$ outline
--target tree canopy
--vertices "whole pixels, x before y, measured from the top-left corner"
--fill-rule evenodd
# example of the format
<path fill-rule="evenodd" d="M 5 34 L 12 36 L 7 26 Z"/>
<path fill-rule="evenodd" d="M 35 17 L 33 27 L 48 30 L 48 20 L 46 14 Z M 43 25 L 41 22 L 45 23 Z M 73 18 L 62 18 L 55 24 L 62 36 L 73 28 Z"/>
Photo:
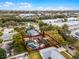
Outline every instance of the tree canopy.
<path fill-rule="evenodd" d="M 2 34 L 4 33 L 0 32 L 0 36 L 4 35 Z"/>
<path fill-rule="evenodd" d="M 22 53 L 24 50 L 24 46 L 21 44 L 23 43 L 22 38 L 22 36 L 19 32 L 17 35 L 16 33 L 13 37 L 14 43 L 14 48 L 17 53 Z"/>
<path fill-rule="evenodd" d="M 4 49 L 0 48 L 0 59 L 6 59 L 6 51 Z"/>

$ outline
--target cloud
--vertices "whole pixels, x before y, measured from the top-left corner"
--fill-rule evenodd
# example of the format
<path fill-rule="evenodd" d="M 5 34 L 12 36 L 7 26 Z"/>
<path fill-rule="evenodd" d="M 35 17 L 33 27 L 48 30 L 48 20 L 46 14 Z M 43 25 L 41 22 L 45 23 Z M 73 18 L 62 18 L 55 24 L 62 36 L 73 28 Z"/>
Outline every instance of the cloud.
<path fill-rule="evenodd" d="M 1 4 L 3 5 L 1 6 L 8 7 L 13 6 L 15 4 L 11 2 L 6 2 Z"/>
<path fill-rule="evenodd" d="M 18 5 L 24 7 L 30 7 L 32 5 L 30 3 L 22 2 L 23 3 L 19 3 Z"/>
<path fill-rule="evenodd" d="M 7 10 L 5 9 L 10 10 L 17 10 L 22 9 L 26 9 L 31 7 L 31 3 L 25 2 L 16 3 L 10 2 L 3 2 L 5 3 L 0 3 L 0 9 L 4 9 Z"/>
<path fill-rule="evenodd" d="M 0 7 L 6 8 L 4 7 L 10 7 L 14 5 L 14 3 L 10 2 L 3 2 L 5 3 L 0 3 Z"/>

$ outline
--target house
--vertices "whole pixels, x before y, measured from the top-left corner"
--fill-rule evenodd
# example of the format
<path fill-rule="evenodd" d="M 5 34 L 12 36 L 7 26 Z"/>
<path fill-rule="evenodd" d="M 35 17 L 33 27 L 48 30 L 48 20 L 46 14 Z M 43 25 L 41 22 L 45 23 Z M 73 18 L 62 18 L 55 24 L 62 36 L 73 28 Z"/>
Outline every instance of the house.
<path fill-rule="evenodd" d="M 4 41 L 10 39 L 12 39 L 14 29 L 10 28 L 4 28 L 2 37 L 1 37 Z"/>
<path fill-rule="evenodd" d="M 79 39 L 79 29 L 72 31 L 70 35 L 77 39 Z"/>
<path fill-rule="evenodd" d="M 16 33 L 13 28 L 5 28 L 7 27 L 3 28 L 3 32 L 2 30 L 3 34 L 1 38 L 3 39 L 3 41 L 10 40 L 12 39 L 14 34 Z"/>
<path fill-rule="evenodd" d="M 55 59 L 67 59 L 61 54 L 60 53 L 57 49 L 58 48 L 52 47 L 50 47 L 45 49 L 39 50 L 39 51 L 43 59 L 50 59 L 48 58 Z"/>
<path fill-rule="evenodd" d="M 42 34 L 38 32 L 38 31 L 34 29 L 29 29 L 31 30 L 27 30 L 27 37 L 33 40 L 38 39 L 42 39 L 43 38 Z"/>
<path fill-rule="evenodd" d="M 28 59 L 28 54 L 26 52 L 21 54 L 16 55 L 6 58 L 7 59 Z"/>

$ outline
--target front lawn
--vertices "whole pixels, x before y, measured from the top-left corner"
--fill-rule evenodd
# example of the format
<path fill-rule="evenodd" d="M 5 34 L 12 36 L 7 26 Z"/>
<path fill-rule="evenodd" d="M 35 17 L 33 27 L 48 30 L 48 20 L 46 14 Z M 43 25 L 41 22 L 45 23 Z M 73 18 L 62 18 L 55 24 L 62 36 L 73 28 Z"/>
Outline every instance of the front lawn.
<path fill-rule="evenodd" d="M 30 52 L 29 53 L 29 59 L 42 59 L 42 58 L 39 52 L 37 51 L 32 51 Z"/>

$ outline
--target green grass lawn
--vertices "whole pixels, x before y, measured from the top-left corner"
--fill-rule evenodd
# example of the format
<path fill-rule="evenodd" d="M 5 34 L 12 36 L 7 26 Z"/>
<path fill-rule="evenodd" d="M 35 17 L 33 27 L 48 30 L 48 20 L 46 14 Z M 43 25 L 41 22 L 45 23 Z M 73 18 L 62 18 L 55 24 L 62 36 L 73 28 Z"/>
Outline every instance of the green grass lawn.
<path fill-rule="evenodd" d="M 42 59 L 42 58 L 39 52 L 37 51 L 32 51 L 30 52 L 29 53 L 29 59 Z"/>
<path fill-rule="evenodd" d="M 61 52 L 60 53 L 67 59 L 74 59 L 72 57 L 63 51 Z"/>

